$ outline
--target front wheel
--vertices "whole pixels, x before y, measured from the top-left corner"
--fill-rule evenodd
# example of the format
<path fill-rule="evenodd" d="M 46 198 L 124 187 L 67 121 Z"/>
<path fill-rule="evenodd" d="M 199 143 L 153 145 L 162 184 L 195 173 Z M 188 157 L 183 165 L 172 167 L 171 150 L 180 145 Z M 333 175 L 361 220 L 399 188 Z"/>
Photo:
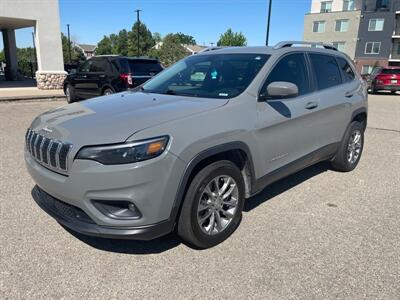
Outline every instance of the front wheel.
<path fill-rule="evenodd" d="M 240 223 L 244 202 L 244 182 L 240 171 L 236 165 L 229 161 L 218 161 L 207 166 L 196 175 L 191 182 L 185 197 L 178 223 L 178 234 L 182 239 L 198 248 L 208 248 L 216 245 L 222 242 L 232 234 Z"/>
<path fill-rule="evenodd" d="M 361 157 L 363 149 L 364 143 L 364 127 L 360 122 L 354 121 L 350 125 L 347 129 L 338 151 L 335 156 L 331 163 L 332 167 L 336 170 L 343 172 L 348 172 L 354 170 L 358 163 Z"/>

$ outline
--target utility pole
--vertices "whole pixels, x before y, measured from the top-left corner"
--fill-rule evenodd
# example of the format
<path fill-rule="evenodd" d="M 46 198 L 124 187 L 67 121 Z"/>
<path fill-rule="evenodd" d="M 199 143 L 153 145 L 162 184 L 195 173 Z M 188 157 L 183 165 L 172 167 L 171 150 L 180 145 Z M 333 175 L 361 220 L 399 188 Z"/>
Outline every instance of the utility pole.
<path fill-rule="evenodd" d="M 268 46 L 269 42 L 270 26 L 271 16 L 272 0 L 269 0 L 269 6 L 268 15 L 267 24 L 266 41 L 266 46 Z"/>
<path fill-rule="evenodd" d="M 137 55 L 140 56 L 140 43 L 139 45 L 140 37 L 140 12 L 143 10 L 138 9 L 136 10 L 135 11 L 137 15 L 137 21 L 138 25 L 137 30 Z"/>
<path fill-rule="evenodd" d="M 72 60 L 71 53 L 71 47 L 70 32 L 70 24 L 67 24 L 68 41 L 68 46 L 69 60 L 70 65 Z"/>

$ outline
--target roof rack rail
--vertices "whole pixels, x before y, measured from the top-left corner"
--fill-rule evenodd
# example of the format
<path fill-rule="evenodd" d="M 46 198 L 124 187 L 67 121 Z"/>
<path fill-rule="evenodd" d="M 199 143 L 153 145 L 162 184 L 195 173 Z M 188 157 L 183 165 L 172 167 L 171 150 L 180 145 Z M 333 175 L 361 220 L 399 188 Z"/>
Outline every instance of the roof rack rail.
<path fill-rule="evenodd" d="M 199 53 L 207 52 L 217 50 L 224 48 L 221 46 L 215 46 L 211 47 L 208 47 L 201 50 L 196 53 Z"/>
<path fill-rule="evenodd" d="M 280 42 L 273 47 L 273 49 L 279 49 L 287 47 L 291 47 L 295 45 L 307 45 L 313 47 L 321 47 L 329 50 L 333 50 L 338 51 L 337 48 L 330 44 L 319 42 L 298 41 L 297 41 L 282 41 L 284 42 Z"/>

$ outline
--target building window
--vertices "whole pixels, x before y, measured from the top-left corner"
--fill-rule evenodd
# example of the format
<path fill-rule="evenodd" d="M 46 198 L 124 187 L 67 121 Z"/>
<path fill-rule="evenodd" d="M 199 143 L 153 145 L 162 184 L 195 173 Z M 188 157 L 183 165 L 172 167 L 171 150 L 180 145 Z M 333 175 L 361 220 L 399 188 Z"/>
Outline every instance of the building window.
<path fill-rule="evenodd" d="M 317 21 L 313 23 L 313 32 L 316 33 L 321 33 L 325 32 L 325 21 Z"/>
<path fill-rule="evenodd" d="M 344 52 L 345 52 L 345 42 L 333 42 L 333 46 L 339 50 L 339 51 Z"/>
<path fill-rule="evenodd" d="M 323 13 L 327 13 L 332 11 L 332 1 L 323 1 L 325 2 L 321 2 L 321 8 L 320 12 Z"/>
<path fill-rule="evenodd" d="M 365 54 L 379 54 L 380 52 L 381 42 L 367 42 L 366 45 L 365 50 Z"/>
<path fill-rule="evenodd" d="M 376 5 L 376 9 L 389 9 L 390 7 L 390 0 L 377 0 Z"/>
<path fill-rule="evenodd" d="M 343 1 L 343 11 L 350 11 L 355 10 L 355 1 L 353 0 L 348 0 L 346 1 L 347 0 Z"/>
<path fill-rule="evenodd" d="M 372 65 L 363 65 L 362 67 L 361 74 L 363 75 L 367 75 L 371 74 L 374 68 L 374 66 Z"/>
<path fill-rule="evenodd" d="M 347 20 L 336 20 L 335 25 L 335 31 L 338 32 L 347 32 L 348 30 L 349 21 Z"/>
<path fill-rule="evenodd" d="M 369 21 L 369 25 L 368 30 L 371 31 L 383 31 L 385 19 L 370 19 Z"/>

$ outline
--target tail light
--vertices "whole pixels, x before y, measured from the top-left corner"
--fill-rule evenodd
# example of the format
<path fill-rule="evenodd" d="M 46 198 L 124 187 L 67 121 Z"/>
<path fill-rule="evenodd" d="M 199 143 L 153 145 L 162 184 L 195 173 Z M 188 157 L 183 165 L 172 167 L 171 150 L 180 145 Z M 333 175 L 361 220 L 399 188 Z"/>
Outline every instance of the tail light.
<path fill-rule="evenodd" d="M 130 74 L 126 74 L 124 73 L 119 75 L 120 79 L 130 86 L 134 85 L 133 84 L 132 75 Z"/>

